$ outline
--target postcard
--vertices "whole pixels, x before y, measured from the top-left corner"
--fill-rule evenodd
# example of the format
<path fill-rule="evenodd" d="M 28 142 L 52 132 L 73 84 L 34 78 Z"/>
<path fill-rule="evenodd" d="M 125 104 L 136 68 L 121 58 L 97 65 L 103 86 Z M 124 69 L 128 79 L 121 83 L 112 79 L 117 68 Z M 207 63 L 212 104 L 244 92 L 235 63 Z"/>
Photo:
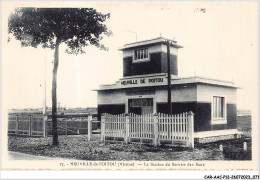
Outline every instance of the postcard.
<path fill-rule="evenodd" d="M 256 1 L 222 2 L 203 2 L 199 1 L 179 2 L 164 1 L 86 2 L 12 2 L 4 1 L 2 11 L 2 132 L 2 170 L 258 170 L 258 164 L 258 66 L 257 54 L 258 50 L 258 5 Z M 260 178 L 256 175 L 244 178 Z"/>

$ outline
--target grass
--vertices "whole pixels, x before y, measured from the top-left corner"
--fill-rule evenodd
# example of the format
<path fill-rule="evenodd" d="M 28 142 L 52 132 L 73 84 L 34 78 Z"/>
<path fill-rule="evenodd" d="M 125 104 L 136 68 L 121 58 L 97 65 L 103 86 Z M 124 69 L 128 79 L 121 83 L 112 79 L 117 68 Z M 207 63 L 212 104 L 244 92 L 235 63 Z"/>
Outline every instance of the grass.
<path fill-rule="evenodd" d="M 229 140 L 221 141 L 210 143 L 197 145 L 197 148 L 200 149 L 218 149 L 219 147 L 219 145 L 223 145 L 223 151 L 224 159 L 227 160 L 252 160 L 252 145 L 251 138 L 249 138 L 243 137 L 245 138 Z M 244 151 L 243 148 L 243 143 L 246 142 L 247 144 L 247 151 Z"/>
<path fill-rule="evenodd" d="M 144 161 L 159 160 L 231 160 L 247 160 L 251 158 L 251 139 L 246 139 L 222 141 L 218 143 L 214 143 L 202 145 L 198 145 L 193 149 L 178 147 L 169 147 L 163 146 L 155 147 L 151 145 L 132 144 L 105 142 L 100 142 L 100 134 L 96 134 L 91 142 L 88 142 L 87 135 L 71 136 L 59 136 L 59 146 L 52 146 L 52 137 L 42 138 L 10 136 L 8 138 L 8 149 L 11 151 L 15 151 L 35 155 L 54 157 L 58 157 L 85 160 L 140 160 Z M 248 141 L 248 152 L 244 153 L 241 149 L 244 141 Z M 224 150 L 222 153 L 218 148 L 218 144 L 223 143 Z"/>
<path fill-rule="evenodd" d="M 108 143 L 100 142 L 100 135 L 96 134 L 91 142 L 87 142 L 87 135 L 73 136 L 59 136 L 59 146 L 52 146 L 52 137 L 44 138 L 23 137 L 11 136 L 8 137 L 8 149 L 11 151 L 15 151 L 35 155 L 54 157 L 70 158 L 84 160 L 158 160 L 230 160 L 252 160 L 251 127 L 251 116 L 243 116 L 237 118 L 238 130 L 243 133 L 244 138 L 216 142 L 205 144 L 195 144 L 195 148 L 191 149 L 179 147 L 168 147 L 163 145 L 159 147 L 155 147 L 150 145 L 130 144 L 118 143 Z M 243 146 L 243 142 L 247 142 L 248 150 L 244 153 Z M 219 145 L 223 144 L 223 153 L 219 149 Z"/>

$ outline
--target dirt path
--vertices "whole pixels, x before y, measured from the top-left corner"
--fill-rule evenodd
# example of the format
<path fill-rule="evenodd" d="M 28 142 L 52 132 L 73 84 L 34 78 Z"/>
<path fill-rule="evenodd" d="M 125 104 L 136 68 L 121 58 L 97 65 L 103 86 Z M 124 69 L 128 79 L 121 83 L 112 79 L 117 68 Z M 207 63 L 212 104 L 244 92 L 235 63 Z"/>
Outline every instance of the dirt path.
<path fill-rule="evenodd" d="M 27 154 L 18 152 L 10 151 L 8 151 L 8 154 L 9 160 L 59 160 L 63 159 L 64 161 L 64 158 L 55 158 L 43 156 L 39 156 Z"/>

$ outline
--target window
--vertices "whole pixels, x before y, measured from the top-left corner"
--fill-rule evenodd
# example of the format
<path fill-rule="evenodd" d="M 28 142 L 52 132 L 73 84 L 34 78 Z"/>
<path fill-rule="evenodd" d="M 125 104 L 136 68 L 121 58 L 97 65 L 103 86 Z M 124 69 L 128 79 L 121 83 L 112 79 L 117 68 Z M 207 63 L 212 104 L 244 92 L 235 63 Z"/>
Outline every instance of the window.
<path fill-rule="evenodd" d="M 148 49 L 147 48 L 145 49 L 141 49 L 135 50 L 134 56 L 134 60 L 147 60 L 148 58 Z"/>
<path fill-rule="evenodd" d="M 149 106 L 153 106 L 153 99 L 151 98 L 144 98 L 140 99 L 131 99 L 129 100 L 130 104 L 130 107 L 138 107 Z"/>
<path fill-rule="evenodd" d="M 224 110 L 225 108 L 224 97 L 222 97 L 214 96 L 213 99 L 213 118 L 223 118 L 225 117 L 224 113 L 225 114 Z"/>

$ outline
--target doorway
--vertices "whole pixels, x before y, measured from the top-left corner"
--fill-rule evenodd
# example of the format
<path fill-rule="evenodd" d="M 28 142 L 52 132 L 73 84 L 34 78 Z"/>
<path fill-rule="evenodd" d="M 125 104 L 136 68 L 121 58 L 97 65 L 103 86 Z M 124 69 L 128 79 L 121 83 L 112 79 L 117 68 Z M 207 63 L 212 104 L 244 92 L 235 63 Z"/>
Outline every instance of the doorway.
<path fill-rule="evenodd" d="M 130 111 L 129 112 L 134 114 L 141 115 L 142 115 L 142 108 L 140 107 L 130 107 Z"/>
<path fill-rule="evenodd" d="M 139 98 L 137 99 L 129 99 L 128 101 L 129 113 L 132 113 L 140 115 L 151 114 L 153 113 L 153 98 Z"/>

